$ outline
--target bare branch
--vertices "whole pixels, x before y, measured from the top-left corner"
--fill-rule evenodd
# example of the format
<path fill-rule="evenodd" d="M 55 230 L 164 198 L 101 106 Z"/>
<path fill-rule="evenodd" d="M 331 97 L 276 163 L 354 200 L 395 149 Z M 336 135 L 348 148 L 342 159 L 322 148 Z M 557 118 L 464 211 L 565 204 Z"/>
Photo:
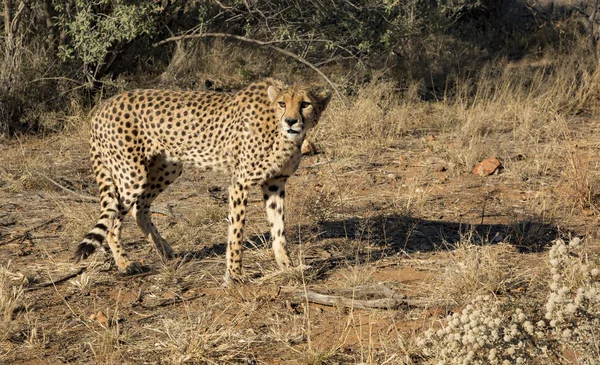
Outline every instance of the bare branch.
<path fill-rule="evenodd" d="M 404 296 L 398 294 L 383 286 L 375 287 L 358 287 L 348 290 L 340 290 L 330 289 L 334 294 L 321 294 L 307 288 L 302 289 L 282 288 L 282 292 L 288 294 L 293 298 L 323 305 L 361 309 L 397 309 L 403 306 L 422 306 L 423 304 L 419 300 L 409 299 Z"/>
<path fill-rule="evenodd" d="M 38 284 L 32 287 L 26 288 L 23 290 L 27 292 L 36 290 L 47 287 L 54 286 L 57 284 L 59 284 L 77 276 L 81 274 L 85 271 L 86 267 L 81 267 L 79 270 L 73 273 L 67 275 L 55 280 L 52 280 L 48 282 Z"/>
<path fill-rule="evenodd" d="M 5 0 L 3 1 L 4 9 L 3 13 L 4 20 L 5 34 L 9 39 L 12 34 L 11 29 L 12 16 L 11 11 L 11 4 L 9 0 Z"/>
<path fill-rule="evenodd" d="M 31 233 L 32 232 L 38 229 L 46 226 L 50 224 L 63 217 L 63 215 L 58 215 L 60 216 L 55 217 L 35 226 L 27 229 L 23 233 L 16 236 L 10 239 L 0 242 L 0 245 L 4 245 L 14 241 L 22 239 L 27 239 L 25 238 L 30 237 Z"/>
<path fill-rule="evenodd" d="M 17 10 L 15 13 L 11 22 L 11 30 L 13 34 L 17 32 L 20 21 L 21 16 L 25 7 L 25 2 L 21 1 L 18 6 Z"/>
<path fill-rule="evenodd" d="M 213 0 L 217 5 L 223 9 L 228 10 L 234 9 L 234 7 L 232 6 L 227 6 L 222 3 L 218 0 Z"/>
<path fill-rule="evenodd" d="M 317 67 L 312 63 L 301 57 L 289 51 L 273 45 L 273 42 L 262 41 L 242 36 L 225 33 L 200 33 L 196 34 L 186 34 L 168 38 L 152 45 L 155 47 L 171 42 L 173 42 L 185 39 L 214 37 L 219 38 L 228 38 L 233 39 L 266 47 L 296 60 L 312 69 L 328 83 L 343 102 L 346 103 L 346 100 L 331 80 Z"/>
<path fill-rule="evenodd" d="M 352 7 L 356 10 L 360 10 L 362 9 L 358 6 L 354 4 L 350 1 L 349 0 L 345 0 L 343 1 Z"/>
<path fill-rule="evenodd" d="M 51 183 L 57 187 L 65 191 L 74 195 L 80 199 L 87 201 L 98 202 L 99 200 L 98 198 L 90 196 L 80 194 L 63 186 L 54 180 L 47 176 L 41 173 L 37 172 L 36 172 L 38 175 L 46 179 Z"/>

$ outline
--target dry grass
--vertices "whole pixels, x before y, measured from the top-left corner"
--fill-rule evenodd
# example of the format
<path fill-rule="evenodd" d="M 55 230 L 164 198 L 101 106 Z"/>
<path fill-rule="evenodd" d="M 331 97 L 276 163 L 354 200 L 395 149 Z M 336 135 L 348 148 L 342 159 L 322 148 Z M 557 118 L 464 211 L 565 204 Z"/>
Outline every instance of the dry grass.
<path fill-rule="evenodd" d="M 474 236 L 462 239 L 440 264 L 441 273 L 434 282 L 429 285 L 430 298 L 452 305 L 462 305 L 480 295 L 503 295 L 516 290 L 524 290 L 530 279 L 529 269 L 525 267 L 519 267 L 514 263 L 515 251 L 514 247 L 504 244 L 493 245 L 488 242 L 474 243 Z"/>
<path fill-rule="evenodd" d="M 263 51 L 249 47 L 242 49 L 237 45 L 228 44 L 219 39 L 209 42 L 182 42 L 178 43 L 169 66 L 161 76 L 160 81 L 163 86 L 178 87 L 182 85 L 199 89 L 203 89 L 205 80 L 211 81 L 215 87 L 219 88 L 225 85 L 229 87 L 240 87 L 258 78 L 272 76 L 274 71 L 274 64 Z"/>
<path fill-rule="evenodd" d="M 87 147 L 88 128 L 85 122 L 86 118 L 78 118 L 77 128 L 73 131 L 68 131 L 63 134 L 44 138 L 28 136 L 16 138 L 11 143 L 12 147 L 3 154 L 3 163 L 0 167 L 0 187 L 9 193 L 20 193 L 26 191 L 63 191 L 54 184 L 51 180 L 71 190 L 80 190 L 95 179 L 80 180 L 82 171 L 89 171 L 89 167 L 84 168 L 81 164 L 82 159 L 88 160 Z M 53 146 L 51 150 L 47 149 L 49 145 Z M 77 150 L 78 154 L 74 154 L 73 150 Z"/>
<path fill-rule="evenodd" d="M 11 266 L 10 262 L 5 266 L 0 266 L 0 342 L 4 345 L 11 333 L 14 322 L 15 312 L 19 307 L 23 306 L 24 293 L 22 285 L 27 284 L 26 278 L 20 274 L 11 272 Z"/>
<path fill-rule="evenodd" d="M 338 274 L 341 276 L 340 284 L 339 282 L 340 287 L 349 288 L 353 288 L 370 284 L 372 284 L 374 280 L 373 281 L 372 275 L 375 269 L 371 263 L 367 262 L 368 263 L 362 264 L 349 265 Z"/>
<path fill-rule="evenodd" d="M 0 184 L 3 188 L 12 193 L 18 193 L 27 190 L 53 190 L 53 186 L 50 182 L 42 177 L 42 175 L 50 176 L 52 161 L 50 155 L 41 155 L 28 150 L 21 144 L 17 153 L 6 156 L 8 164 L 4 165 L 11 168 L 0 168 Z"/>
<path fill-rule="evenodd" d="M 540 143 L 544 143 L 544 148 L 556 148 L 560 142 L 570 138 L 571 132 L 567 119 L 573 115 L 597 113 L 599 107 L 597 86 L 600 81 L 600 67 L 590 62 L 580 62 L 576 56 L 547 54 L 543 58 L 520 63 L 519 67 L 507 62 L 499 62 L 482 71 L 478 80 L 457 79 L 453 88 L 454 94 L 436 102 L 423 102 L 410 97 L 412 88 L 403 93 L 393 83 L 376 80 L 360 90 L 354 103 L 348 108 L 334 102 L 331 109 L 314 134 L 328 146 L 337 160 L 356 157 L 372 159 L 383 151 L 392 148 L 405 149 L 403 141 L 409 135 L 450 134 L 453 142 L 438 149 L 441 155 L 458 174 L 466 172 L 481 158 L 496 155 L 507 159 L 520 155 L 526 157 L 530 164 L 536 164 L 533 174 L 543 174 L 547 168 L 549 151 L 531 151 L 540 148 Z M 489 144 L 490 137 L 504 143 Z"/>
<path fill-rule="evenodd" d="M 597 170 L 590 167 L 590 163 L 588 157 L 577 151 L 571 150 L 568 157 L 568 164 L 565 173 L 565 179 L 567 182 L 566 191 L 567 199 L 571 201 L 574 208 L 594 210 L 595 214 L 599 212 L 598 201 L 600 181 Z"/>
<path fill-rule="evenodd" d="M 86 129 L 81 126 L 63 136 L 22 139 L 1 147 L 6 160 L 0 169 L 0 253 L 5 257 L 0 273 L 0 310 L 3 336 L 23 327 L 24 336 L 0 337 L 3 349 L 0 359 L 8 363 L 36 358 L 51 362 L 116 364 L 160 361 L 171 363 L 311 363 L 421 364 L 440 359 L 425 356 L 416 340 L 428 329 L 447 325 L 444 314 L 461 311 L 487 294 L 492 307 L 514 304 L 533 316 L 547 300 L 551 266 L 544 264 L 547 241 L 559 234 L 586 235 L 586 245 L 597 247 L 597 166 L 596 126 L 589 122 L 598 116 L 598 65 L 578 60 L 576 51 L 570 56 L 550 54 L 516 64 L 501 60 L 485 69 L 478 80 L 457 79 L 452 89 L 458 91 L 433 102 L 418 98 L 424 86 L 418 83 L 404 89 L 380 77 L 359 91 L 347 108 L 335 100 L 311 137 L 323 153 L 307 158 L 286 191 L 287 237 L 294 262 L 313 266 L 307 270 L 277 270 L 272 256 L 260 193 L 251 194 L 244 265 L 250 282 L 227 291 L 221 287 L 226 239 L 226 178 L 188 171 L 155 202 L 153 218 L 161 233 L 183 257 L 163 264 L 130 218 L 124 223 L 123 238 L 129 254 L 150 267 L 149 274 L 125 278 L 116 274 L 102 254 L 88 262 L 85 273 L 55 286 L 34 287 L 74 272 L 70 259 L 74 246 L 97 219 L 97 206 L 58 189 L 38 174 L 43 174 L 81 194 L 96 194 L 87 158 Z M 382 283 L 419 304 L 394 311 L 366 311 L 353 308 L 326 307 L 287 297 L 280 288 L 348 288 Z M 205 59 L 204 75 L 213 75 L 216 83 L 235 84 L 256 77 L 249 61 L 246 74 L 232 74 L 234 66 Z M 570 292 L 589 284 L 577 265 L 597 265 L 597 255 L 590 248 L 562 272 Z M 505 170 L 483 179 L 468 174 L 477 161 L 490 156 L 501 158 Z M 175 62 L 163 81 L 167 85 L 190 66 L 192 57 Z M 8 275 L 24 272 L 33 282 L 13 285 Z M 228 48 L 218 47 L 202 57 L 219 59 Z M 37 228 L 41 220 L 61 216 L 54 225 Z M 108 317 L 107 323 L 89 317 L 100 310 Z M 14 311 L 25 303 L 35 303 L 24 312 Z M 511 323 L 510 312 L 502 318 Z M 561 363 L 557 356 L 549 363 Z M 487 236 L 482 231 L 499 234 Z"/>

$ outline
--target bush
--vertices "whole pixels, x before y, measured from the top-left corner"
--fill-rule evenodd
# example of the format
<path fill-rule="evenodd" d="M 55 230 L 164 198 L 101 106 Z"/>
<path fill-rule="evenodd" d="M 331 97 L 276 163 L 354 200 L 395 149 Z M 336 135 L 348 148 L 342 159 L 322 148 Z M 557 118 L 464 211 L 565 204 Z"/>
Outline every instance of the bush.
<path fill-rule="evenodd" d="M 600 277 L 598 268 L 592 268 L 579 239 L 574 237 L 568 245 L 562 240 L 556 240 L 548 255 L 552 278 L 546 303 L 524 308 L 520 308 L 516 300 L 499 301 L 490 295 L 479 296 L 468 305 L 459 313 L 448 316 L 439 330 L 429 329 L 419 341 L 423 353 L 432 363 L 443 364 L 512 364 L 539 363 L 539 358 L 546 358 L 545 362 L 558 363 L 567 362 L 561 354 L 566 350 L 571 351 L 581 364 L 595 364 L 600 356 L 600 352 L 597 345 L 597 332 L 600 325 Z"/>
<path fill-rule="evenodd" d="M 464 78 L 476 81 L 488 64 L 499 59 L 518 60 L 529 54 L 539 54 L 550 47 L 564 53 L 581 46 L 583 38 L 588 49 L 587 19 L 571 9 L 565 6 L 551 10 L 542 7 L 526 8 L 517 1 L 500 2 L 489 0 L 384 0 L 278 1 L 198 0 L 186 1 L 124 0 L 68 1 L 46 0 L 38 2 L 9 0 L 0 31 L 0 132 L 5 135 L 24 130 L 38 131 L 45 114 L 69 113 L 70 97 L 90 106 L 98 94 L 104 95 L 105 86 L 124 76 L 135 83 L 144 78 L 162 72 L 175 60 L 166 46 L 151 49 L 150 44 L 175 34 L 192 33 L 226 33 L 261 41 L 299 56 L 322 70 L 349 95 L 377 77 L 388 79 L 402 88 L 420 84 L 418 98 L 432 99 L 452 96 L 456 93 L 454 80 Z M 270 59 L 267 67 L 261 69 L 284 76 L 299 74 L 308 68 L 289 57 L 274 57 L 266 47 L 258 49 Z M 263 76 L 262 72 L 246 72 L 253 69 L 245 63 L 239 65 L 224 57 L 222 61 L 233 63 L 232 67 L 214 68 L 228 72 L 237 66 L 244 82 Z M 256 45 L 227 41 L 238 50 L 256 52 Z M 581 10 L 590 13 L 592 9 L 588 6 Z M 67 78 L 71 85 L 63 86 Z"/>

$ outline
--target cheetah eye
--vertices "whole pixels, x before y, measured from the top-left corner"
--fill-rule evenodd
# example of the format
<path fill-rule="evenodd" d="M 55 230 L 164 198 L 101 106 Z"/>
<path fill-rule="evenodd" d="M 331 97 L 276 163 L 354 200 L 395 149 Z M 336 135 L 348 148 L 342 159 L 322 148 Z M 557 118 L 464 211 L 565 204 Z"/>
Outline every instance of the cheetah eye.
<path fill-rule="evenodd" d="M 278 103 L 281 108 L 285 108 L 286 107 L 286 103 L 284 102 L 278 102 Z"/>
<path fill-rule="evenodd" d="M 301 104 L 301 108 L 304 109 L 312 105 L 311 104 L 310 102 L 302 102 Z"/>

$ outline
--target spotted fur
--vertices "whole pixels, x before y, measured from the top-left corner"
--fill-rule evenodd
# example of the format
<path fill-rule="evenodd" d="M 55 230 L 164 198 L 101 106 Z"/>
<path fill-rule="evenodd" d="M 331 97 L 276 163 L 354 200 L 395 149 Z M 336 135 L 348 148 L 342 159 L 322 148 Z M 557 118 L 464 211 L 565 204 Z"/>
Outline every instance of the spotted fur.
<path fill-rule="evenodd" d="M 262 189 L 273 242 L 274 257 L 280 267 L 292 266 L 286 247 L 284 221 L 285 181 L 296 171 L 301 158 L 300 147 L 308 130 L 316 125 L 331 96 L 329 92 L 318 92 L 301 85 L 288 86 L 271 78 L 251 85 L 236 93 L 200 92 L 181 92 L 162 90 L 137 90 L 124 93 L 109 99 L 97 108 L 92 119 L 91 130 L 91 160 L 100 191 L 101 213 L 99 220 L 78 246 L 75 255 L 77 261 L 87 257 L 106 240 L 119 270 L 125 273 L 141 272 L 140 264 L 130 259 L 120 241 L 120 230 L 123 219 L 128 212 L 134 216 L 139 227 L 153 244 L 163 260 L 173 258 L 173 250 L 158 232 L 151 219 L 150 208 L 152 201 L 181 174 L 184 163 L 219 170 L 232 175 L 230 190 L 226 282 L 239 280 L 242 276 L 242 245 L 249 187 L 259 185 Z"/>

